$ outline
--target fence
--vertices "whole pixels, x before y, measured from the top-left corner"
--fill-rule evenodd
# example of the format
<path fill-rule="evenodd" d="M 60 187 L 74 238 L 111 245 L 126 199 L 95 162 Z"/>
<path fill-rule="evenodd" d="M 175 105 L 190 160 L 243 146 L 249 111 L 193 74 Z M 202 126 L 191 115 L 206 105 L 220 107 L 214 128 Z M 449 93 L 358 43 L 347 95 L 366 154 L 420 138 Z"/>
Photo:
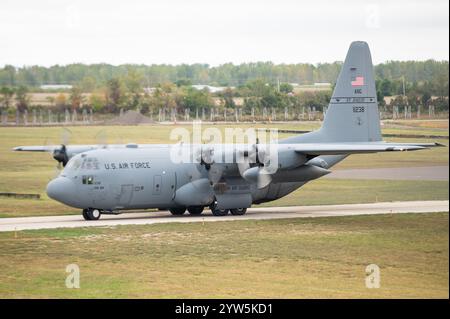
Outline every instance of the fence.
<path fill-rule="evenodd" d="M 146 123 L 151 122 L 177 122 L 197 120 L 216 122 L 260 122 L 283 121 L 312 121 L 323 120 L 327 111 L 326 106 L 322 110 L 318 110 L 314 107 L 304 107 L 295 109 L 287 107 L 281 110 L 276 108 L 252 108 L 248 109 L 242 108 L 198 108 L 194 110 L 187 108 L 180 111 L 175 108 L 162 108 L 144 115 L 140 115 L 140 110 L 134 111 L 137 114 L 146 118 Z M 5 110 L 1 110 L 1 119 L 0 124 L 4 126 L 35 126 L 68 125 L 82 125 L 103 124 L 102 116 L 94 116 L 94 111 L 84 109 L 80 111 L 76 110 L 72 111 L 66 110 L 63 112 L 54 112 L 50 109 L 46 110 L 38 110 L 34 109 L 30 112 L 26 111 L 20 112 L 17 110 L 14 117 Z M 412 112 L 411 106 L 393 106 L 391 111 L 384 108 L 380 108 L 380 119 L 406 119 L 437 118 L 435 111 L 434 106 L 430 105 L 427 112 L 422 112 L 421 108 L 414 112 Z M 117 124 L 121 124 L 120 119 L 125 118 L 126 114 L 122 108 L 117 118 Z M 139 124 L 139 122 L 135 123 L 124 122 L 123 124 Z"/>

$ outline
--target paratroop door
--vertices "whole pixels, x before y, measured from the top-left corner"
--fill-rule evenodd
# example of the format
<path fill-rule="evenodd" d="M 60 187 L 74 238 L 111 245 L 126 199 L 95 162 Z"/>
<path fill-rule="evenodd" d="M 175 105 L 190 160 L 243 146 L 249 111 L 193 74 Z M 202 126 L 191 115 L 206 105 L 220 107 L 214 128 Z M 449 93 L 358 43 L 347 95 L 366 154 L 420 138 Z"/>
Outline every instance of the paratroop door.
<path fill-rule="evenodd" d="M 133 184 L 129 184 L 125 185 L 121 185 L 121 192 L 119 200 L 119 205 L 128 205 L 131 201 L 132 196 L 133 192 Z"/>

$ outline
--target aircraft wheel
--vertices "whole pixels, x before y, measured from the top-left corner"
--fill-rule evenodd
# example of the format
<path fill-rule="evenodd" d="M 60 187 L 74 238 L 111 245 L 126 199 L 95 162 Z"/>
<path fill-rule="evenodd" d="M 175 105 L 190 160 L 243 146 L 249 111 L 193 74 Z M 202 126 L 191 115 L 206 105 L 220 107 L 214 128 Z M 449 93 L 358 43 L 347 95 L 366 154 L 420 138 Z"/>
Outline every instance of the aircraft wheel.
<path fill-rule="evenodd" d="M 85 220 L 89 220 L 89 218 L 87 214 L 87 209 L 83 209 L 82 211 L 82 215 Z"/>
<path fill-rule="evenodd" d="M 230 213 L 233 215 L 244 215 L 246 213 L 247 209 L 248 208 L 238 208 L 234 209 L 230 209 Z"/>
<path fill-rule="evenodd" d="M 182 207 L 175 207 L 177 208 L 172 208 L 168 211 L 170 211 L 172 215 L 176 215 L 179 216 L 184 214 L 186 210 L 186 208 Z"/>
<path fill-rule="evenodd" d="M 86 220 L 97 220 L 99 219 L 101 215 L 101 211 L 98 209 L 90 209 L 92 208 L 83 210 L 83 216 L 85 219 Z"/>
<path fill-rule="evenodd" d="M 202 207 L 204 206 L 191 206 L 193 207 L 188 207 L 188 211 L 190 215 L 198 215 L 202 214 L 204 208 Z"/>
<path fill-rule="evenodd" d="M 213 209 L 212 210 L 212 214 L 215 216 L 226 216 L 228 214 L 229 210 L 227 209 L 221 209 L 215 208 Z"/>

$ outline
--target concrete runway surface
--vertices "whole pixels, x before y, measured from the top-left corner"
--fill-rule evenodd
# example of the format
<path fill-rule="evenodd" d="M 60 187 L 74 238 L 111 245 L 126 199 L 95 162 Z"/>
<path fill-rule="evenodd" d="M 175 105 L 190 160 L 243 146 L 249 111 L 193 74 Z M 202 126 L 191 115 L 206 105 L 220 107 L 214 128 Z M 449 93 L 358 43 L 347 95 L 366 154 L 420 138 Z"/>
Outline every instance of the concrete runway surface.
<path fill-rule="evenodd" d="M 260 220 L 288 218 L 345 216 L 374 214 L 407 213 L 449 212 L 449 200 L 443 201 L 420 201 L 398 202 L 385 202 L 366 204 L 331 205 L 315 206 L 271 207 L 250 208 L 245 216 L 234 216 L 230 215 L 222 217 L 215 217 L 207 210 L 202 216 L 190 216 L 187 214 L 183 216 L 171 216 L 169 212 L 152 212 L 126 213 L 119 215 L 103 215 L 98 221 L 85 221 L 81 215 L 52 216 L 40 217 L 0 218 L 0 231 L 5 231 L 64 228 L 101 226 L 108 227 L 119 225 L 136 225 L 179 222 L 183 223 L 190 222 L 205 222 L 220 221 L 243 220 Z"/>
<path fill-rule="evenodd" d="M 342 179 L 370 179 L 393 180 L 424 180 L 445 181 L 449 181 L 449 166 L 431 166 L 427 167 L 408 167 L 386 168 L 355 169 L 349 169 L 335 170 L 330 174 L 325 176 L 324 178 Z"/>

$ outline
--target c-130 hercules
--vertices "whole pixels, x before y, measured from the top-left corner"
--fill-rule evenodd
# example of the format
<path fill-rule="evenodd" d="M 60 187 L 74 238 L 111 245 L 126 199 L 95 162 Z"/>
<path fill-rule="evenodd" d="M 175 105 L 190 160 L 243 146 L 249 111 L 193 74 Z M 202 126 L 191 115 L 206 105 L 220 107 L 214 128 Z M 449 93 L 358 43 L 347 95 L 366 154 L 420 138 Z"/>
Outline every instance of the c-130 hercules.
<path fill-rule="evenodd" d="M 281 140 L 276 145 L 262 144 L 242 145 L 194 144 L 178 146 L 179 150 L 190 149 L 196 160 L 182 163 L 173 161 L 173 145 L 139 144 L 115 145 L 107 147 L 95 145 L 24 146 L 13 149 L 17 151 L 51 151 L 55 159 L 66 166 L 60 175 L 48 183 L 47 192 L 49 197 L 67 205 L 81 209 L 85 220 L 96 220 L 103 214 L 116 214 L 123 210 L 156 208 L 169 210 L 174 215 L 183 215 L 186 210 L 193 215 L 200 215 L 205 207 L 209 207 L 214 215 L 223 216 L 228 214 L 243 215 L 251 205 L 275 200 L 287 195 L 310 181 L 330 173 L 330 168 L 352 154 L 418 150 L 440 145 L 436 143 L 387 143 L 382 140 L 372 61 L 367 43 L 358 41 L 351 44 L 339 76 L 322 126 L 319 130 Z M 268 169 L 275 162 L 276 168 Z"/>

